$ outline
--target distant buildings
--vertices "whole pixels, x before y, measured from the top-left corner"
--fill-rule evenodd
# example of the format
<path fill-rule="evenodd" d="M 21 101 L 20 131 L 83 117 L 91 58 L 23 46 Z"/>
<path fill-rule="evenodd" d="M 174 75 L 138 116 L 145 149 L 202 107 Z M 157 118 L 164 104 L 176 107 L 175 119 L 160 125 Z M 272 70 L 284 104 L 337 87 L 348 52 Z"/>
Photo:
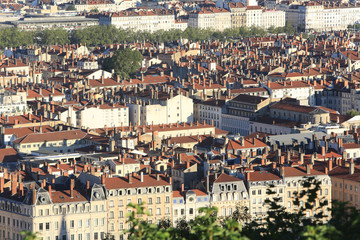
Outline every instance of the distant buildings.
<path fill-rule="evenodd" d="M 86 27 L 97 25 L 99 24 L 99 20 L 94 18 L 87 18 L 83 16 L 70 16 L 60 17 L 48 17 L 28 18 L 24 18 L 17 21 L 13 21 L 12 24 L 19 29 L 28 31 L 33 30 L 39 30 L 61 28 L 68 31 L 85 28 Z"/>
<path fill-rule="evenodd" d="M 100 25 L 109 25 L 111 24 L 118 28 L 127 29 L 131 29 L 137 31 L 146 31 L 153 32 L 159 30 L 169 30 L 179 28 L 175 26 L 175 14 L 167 10 L 158 10 L 146 11 L 142 10 L 138 11 L 126 11 L 110 13 L 106 13 L 102 15 L 100 15 L 99 22 Z"/>
<path fill-rule="evenodd" d="M 306 2 L 298 5 L 296 4 L 288 5 L 280 4 L 277 8 L 286 12 L 286 21 L 288 21 L 293 25 L 302 29 L 306 31 L 320 31 L 343 30 L 347 29 L 348 25 L 351 25 L 360 21 L 360 5 L 357 3 L 334 3 L 326 3 L 320 4 L 316 2 Z"/>

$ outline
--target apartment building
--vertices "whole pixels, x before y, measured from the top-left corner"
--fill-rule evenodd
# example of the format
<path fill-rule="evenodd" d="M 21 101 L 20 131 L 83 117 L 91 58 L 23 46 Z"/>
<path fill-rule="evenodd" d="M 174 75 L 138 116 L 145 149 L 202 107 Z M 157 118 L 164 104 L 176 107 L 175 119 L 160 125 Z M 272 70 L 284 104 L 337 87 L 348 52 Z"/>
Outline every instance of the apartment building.
<path fill-rule="evenodd" d="M 266 198 L 270 200 L 275 198 L 279 198 L 279 204 L 284 206 L 285 200 L 285 193 L 286 185 L 283 179 L 282 180 L 275 168 L 274 170 L 268 171 L 251 171 L 245 172 L 245 180 L 246 186 L 248 190 L 250 199 L 249 202 L 249 209 L 251 217 L 255 219 L 259 218 L 263 218 L 269 209 L 269 206 L 265 202 Z M 274 186 L 270 189 L 275 193 L 272 195 L 267 194 L 270 185 Z"/>
<path fill-rule="evenodd" d="M 74 152 L 75 149 L 82 147 L 87 145 L 84 140 L 87 135 L 87 133 L 80 130 L 71 130 L 67 131 L 63 131 L 42 133 L 32 133 L 20 138 L 16 139 L 13 143 L 14 148 L 19 152 L 25 154 L 29 154 L 35 151 L 43 150 L 61 153 Z"/>
<path fill-rule="evenodd" d="M 239 134 L 243 136 L 248 135 L 249 131 L 249 120 L 255 117 L 263 114 L 269 104 L 271 100 L 270 98 L 267 98 L 256 96 L 240 94 L 234 98 L 228 101 L 228 105 L 226 107 L 226 113 L 222 114 L 222 122 L 221 129 L 228 131 L 234 134 Z"/>
<path fill-rule="evenodd" d="M 15 92 L 1 87 L 0 90 L 0 113 L 3 114 L 12 115 L 16 115 L 27 111 L 28 110 L 27 103 L 26 104 L 27 99 L 26 92 L 17 91 Z"/>
<path fill-rule="evenodd" d="M 208 99 L 208 100 L 201 102 L 195 103 L 194 106 L 194 121 L 204 122 L 207 124 L 211 124 L 215 126 L 217 128 L 221 128 L 222 124 L 222 112 L 225 106 L 225 100 L 212 99 Z"/>
<path fill-rule="evenodd" d="M 140 163 L 139 161 L 129 157 L 118 155 L 117 159 L 112 159 L 108 161 L 108 163 L 109 167 L 112 172 L 113 176 L 117 176 L 122 177 L 127 176 L 132 173 L 137 172 L 140 170 Z"/>
<path fill-rule="evenodd" d="M 360 186 L 359 177 L 360 173 L 358 169 L 355 165 L 354 161 L 352 159 L 344 164 L 338 164 L 337 166 L 333 166 L 334 162 L 330 160 L 328 163 L 329 177 L 330 175 L 332 186 L 332 200 L 335 200 L 344 202 L 348 202 L 350 206 L 356 207 L 358 210 L 360 207 L 360 190 L 359 192 Z"/>
<path fill-rule="evenodd" d="M 174 29 L 175 19 L 175 15 L 171 11 L 165 10 L 156 9 L 156 10 L 147 11 L 143 10 L 135 11 L 123 11 L 119 12 L 105 13 L 99 17 L 99 25 L 109 25 L 111 24 L 118 28 L 128 29 L 132 29 L 135 31 L 147 31 L 152 32 L 160 30 L 169 30 Z"/>
<path fill-rule="evenodd" d="M 141 173 L 140 175 L 130 174 L 127 178 L 115 177 L 105 177 L 104 174 L 101 178 L 101 184 L 105 187 L 107 198 L 107 216 L 108 232 L 115 237 L 116 240 L 119 240 L 124 238 L 122 231 L 131 227 L 126 221 L 128 212 L 133 210 L 127 206 L 129 203 L 140 204 L 142 203 L 150 215 L 149 216 L 143 215 L 142 218 L 147 221 L 155 224 L 167 219 L 171 221 L 172 217 L 173 191 L 172 192 L 171 178 L 167 178 L 161 175 L 144 175 Z"/>
<path fill-rule="evenodd" d="M 106 104 L 86 106 L 80 110 L 76 111 L 76 126 L 80 128 L 80 127 L 89 128 L 98 128 L 106 126 L 112 127 L 127 126 L 129 125 L 129 107 L 125 105 L 117 103 L 104 103 Z"/>
<path fill-rule="evenodd" d="M 237 155 L 244 157 L 251 157 L 262 156 L 262 155 L 267 153 L 270 149 L 268 145 L 256 138 L 251 138 L 247 139 L 243 137 L 238 138 L 238 137 L 233 138 L 235 139 L 230 139 L 226 145 L 226 150 L 227 152 L 232 154 Z"/>
<path fill-rule="evenodd" d="M 255 26 L 256 27 L 262 27 L 262 13 L 263 11 L 261 7 L 259 6 L 247 6 L 246 11 L 246 26 L 249 27 Z"/>
<path fill-rule="evenodd" d="M 202 8 L 199 10 L 197 10 L 189 13 L 189 17 L 188 26 L 191 27 L 196 28 L 211 29 L 221 31 L 231 27 L 231 15 L 229 11 L 225 9 L 221 8 Z"/>
<path fill-rule="evenodd" d="M 229 10 L 231 15 L 231 27 L 233 28 L 237 28 L 242 26 L 246 26 L 246 6 L 243 4 L 239 2 L 230 2 L 232 3 L 228 3 L 228 5 L 224 7 Z"/>
<path fill-rule="evenodd" d="M 272 82 L 268 81 L 265 86 L 263 87 L 269 91 L 271 98 L 278 99 L 285 98 L 283 97 L 288 97 L 297 99 L 300 103 L 302 105 L 308 105 L 313 106 L 315 103 L 315 93 L 314 86 L 307 82 L 301 81 L 290 81 L 276 82 Z"/>
<path fill-rule="evenodd" d="M 247 207 L 248 209 L 249 203 L 249 196 L 245 186 L 244 181 L 238 178 L 229 175 L 222 172 L 218 177 L 216 172 L 214 178 L 210 192 L 211 200 L 211 206 L 214 206 L 218 208 L 218 216 L 223 217 L 231 216 L 236 209 L 237 206 L 242 207 Z"/>
<path fill-rule="evenodd" d="M 324 89 L 323 91 L 319 92 L 316 93 L 316 99 L 317 105 L 327 107 L 339 112 L 339 113 L 344 115 L 348 111 L 353 109 L 357 111 L 360 111 L 360 95 L 358 90 L 353 88 L 348 88 L 350 89 Z"/>
<path fill-rule="evenodd" d="M 101 12 L 110 12 L 108 11 L 116 12 L 125 10 L 136 7 L 138 1 L 134 0 L 124 1 L 115 1 L 105 0 L 101 1 L 97 0 L 92 0 L 88 1 L 78 1 L 78 3 L 72 4 L 65 4 L 66 8 L 70 6 L 74 6 L 77 12 L 89 12 L 93 10 L 97 10 Z"/>
<path fill-rule="evenodd" d="M 276 10 L 263 10 L 262 15 L 262 27 L 265 29 L 267 29 L 271 27 L 284 27 L 285 25 L 285 19 L 286 19 L 284 11 Z"/>
<path fill-rule="evenodd" d="M 330 113 L 327 111 L 320 108 L 305 106 L 303 106 L 287 103 L 280 102 L 275 104 L 270 107 L 270 117 L 274 119 L 282 119 L 301 123 L 324 124 L 330 123 Z"/>
<path fill-rule="evenodd" d="M 318 211 L 322 211 L 324 215 L 329 216 L 329 208 L 331 208 L 331 199 L 332 201 L 331 193 L 332 185 L 331 180 L 329 176 L 326 172 L 315 170 L 312 164 L 308 164 L 304 166 L 292 167 L 280 167 L 280 175 L 282 175 L 283 180 L 286 185 L 286 191 L 284 201 L 287 211 L 297 211 L 299 207 L 304 207 L 307 201 L 307 197 L 300 198 L 300 202 L 298 206 L 294 204 L 294 200 L 297 195 L 298 197 L 300 193 L 305 190 L 303 184 L 304 178 L 314 177 L 318 181 L 321 183 L 318 192 L 318 198 L 315 203 L 315 206 L 318 207 L 320 202 L 327 201 L 328 205 L 320 210 Z M 311 212 L 309 209 L 305 214 L 306 217 L 311 217 L 320 212 Z"/>
<path fill-rule="evenodd" d="M 126 95 L 125 98 L 130 103 L 126 105 L 129 107 L 129 119 L 131 124 L 135 125 L 166 124 L 184 122 L 193 122 L 193 100 L 190 98 L 181 94 L 174 95 L 172 92 L 168 93 L 160 91 L 152 91 L 144 91 L 143 94 L 138 95 L 136 94 L 130 95 Z"/>
<path fill-rule="evenodd" d="M 174 191 L 173 192 L 172 217 L 172 222 L 175 226 L 179 221 L 184 220 L 189 221 L 195 219 L 199 214 L 199 209 L 205 207 L 210 207 L 210 199 L 209 195 L 201 190 L 197 189 L 188 189 L 190 190 Z"/>
<path fill-rule="evenodd" d="M 1 219 L 0 233 L 2 239 L 22 239 L 21 231 L 25 230 L 36 233 L 43 239 L 75 239 L 92 240 L 104 238 L 107 231 L 107 207 L 105 193 L 102 187 L 95 185 L 87 190 L 89 196 L 84 195 L 82 191 L 74 189 L 75 184 L 73 179 L 70 184 L 70 190 L 65 190 L 57 191 L 52 189 L 51 185 L 46 186 L 43 182 L 40 187 L 32 183 L 17 182 L 16 178 L 5 183 L 4 178 L 0 178 L 0 213 Z"/>
<path fill-rule="evenodd" d="M 315 2 L 304 2 L 303 4 L 297 5 L 280 6 L 279 10 L 280 9 L 286 11 L 286 19 L 294 25 L 294 26 L 303 28 L 303 30 L 308 31 L 328 31 L 345 30 L 348 26 L 358 22 L 360 19 L 360 5 L 356 3 L 331 2 L 322 4 Z"/>

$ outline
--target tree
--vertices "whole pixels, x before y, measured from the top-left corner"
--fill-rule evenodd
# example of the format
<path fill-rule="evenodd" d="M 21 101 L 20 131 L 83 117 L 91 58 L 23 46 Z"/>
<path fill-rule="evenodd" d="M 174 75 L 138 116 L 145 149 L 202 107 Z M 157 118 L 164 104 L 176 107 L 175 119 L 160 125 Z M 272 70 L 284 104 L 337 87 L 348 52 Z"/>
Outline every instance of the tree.
<path fill-rule="evenodd" d="M 46 29 L 40 32 L 38 32 L 37 36 L 39 40 L 39 43 L 45 45 L 53 45 L 58 44 L 62 45 L 68 43 L 70 43 L 69 34 L 67 31 L 59 28 L 55 29 Z"/>
<path fill-rule="evenodd" d="M 287 21 L 284 28 L 284 32 L 287 34 L 291 34 L 292 35 L 294 34 L 296 30 L 293 25 L 289 22 Z"/>
<path fill-rule="evenodd" d="M 126 48 L 124 49 L 120 49 L 115 51 L 114 55 L 110 58 L 105 59 L 103 63 L 103 69 L 108 71 L 112 71 L 113 68 L 114 70 L 116 75 L 117 75 L 123 78 L 130 78 L 130 76 L 134 74 L 139 69 L 141 61 L 143 60 L 142 54 L 139 51 L 130 49 L 131 48 Z"/>
<path fill-rule="evenodd" d="M 347 116 L 349 116 L 353 117 L 359 115 L 360 115 L 360 113 L 357 111 L 353 109 L 352 110 L 348 110 L 346 113 Z"/>
<path fill-rule="evenodd" d="M 94 8 L 89 11 L 92 13 L 99 13 L 99 12 L 98 8 Z"/>
<path fill-rule="evenodd" d="M 22 235 L 24 240 L 34 240 L 38 239 L 38 233 L 34 233 L 29 231 L 22 231 L 21 234 Z"/>
<path fill-rule="evenodd" d="M 66 11 L 75 11 L 76 9 L 74 5 L 69 5 L 66 9 Z"/>

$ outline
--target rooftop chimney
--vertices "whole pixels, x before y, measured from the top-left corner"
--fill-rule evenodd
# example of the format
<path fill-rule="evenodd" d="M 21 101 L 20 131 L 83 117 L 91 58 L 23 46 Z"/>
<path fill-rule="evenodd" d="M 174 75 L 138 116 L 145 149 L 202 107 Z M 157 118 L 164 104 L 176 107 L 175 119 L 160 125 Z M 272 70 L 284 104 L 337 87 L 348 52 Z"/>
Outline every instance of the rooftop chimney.
<path fill-rule="evenodd" d="M 71 179 L 70 184 L 70 197 L 73 198 L 74 198 L 74 179 Z"/>
<path fill-rule="evenodd" d="M 306 174 L 309 174 L 307 175 L 311 174 L 311 164 L 307 164 L 306 167 Z"/>
<path fill-rule="evenodd" d="M 355 169 L 355 165 L 353 159 L 350 160 L 349 173 L 350 175 L 354 174 Z"/>

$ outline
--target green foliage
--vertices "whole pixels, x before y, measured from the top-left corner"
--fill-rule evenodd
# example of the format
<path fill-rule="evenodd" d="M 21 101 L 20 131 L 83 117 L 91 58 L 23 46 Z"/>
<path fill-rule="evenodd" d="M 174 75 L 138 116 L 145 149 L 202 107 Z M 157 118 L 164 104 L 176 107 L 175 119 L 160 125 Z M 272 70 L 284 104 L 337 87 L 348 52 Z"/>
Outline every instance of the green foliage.
<path fill-rule="evenodd" d="M 94 8 L 89 11 L 92 13 L 99 13 L 99 10 L 96 8 Z"/>
<path fill-rule="evenodd" d="M 283 32 L 287 34 L 291 34 L 291 35 L 295 34 L 296 30 L 293 25 L 289 22 L 287 21 L 285 25 L 284 30 Z"/>
<path fill-rule="evenodd" d="M 138 31 L 118 29 L 112 25 L 106 26 L 92 26 L 87 28 L 75 30 L 71 32 L 61 29 L 48 29 L 40 31 L 20 31 L 16 28 L 5 28 L 0 30 L 0 48 L 9 47 L 27 46 L 36 43 L 40 45 L 66 44 L 70 43 L 75 44 L 86 44 L 90 46 L 97 46 L 107 44 L 114 44 L 126 42 L 146 41 L 159 42 L 169 42 L 176 41 L 182 37 L 193 41 L 222 40 L 239 40 L 245 37 L 264 36 L 269 33 L 273 34 L 284 33 L 292 34 L 296 32 L 291 24 L 288 23 L 284 28 L 279 27 L 277 28 L 271 27 L 267 30 L 260 27 L 253 26 L 249 28 L 244 26 L 242 27 L 225 29 L 224 31 L 216 31 L 208 29 L 188 28 L 184 31 L 178 30 L 170 30 L 166 31 L 162 30 L 156 31 L 152 33 L 145 31 Z M 68 10 L 75 10 L 74 5 L 69 5 Z M 92 12 L 98 12 L 98 9 L 93 9 Z"/>
<path fill-rule="evenodd" d="M 341 202 L 333 202 L 333 205 L 331 211 L 332 212 L 332 216 L 329 222 L 329 225 L 336 227 L 341 237 L 335 239 L 360 239 L 360 211 L 354 207 L 349 206 L 347 203 Z"/>
<path fill-rule="evenodd" d="M 21 236 L 22 235 L 24 240 L 36 240 L 40 237 L 37 236 L 39 235 L 38 233 L 34 233 L 29 231 L 25 231 L 25 230 L 21 232 Z"/>
<path fill-rule="evenodd" d="M 112 71 L 113 68 L 114 70 L 116 75 L 117 75 L 123 78 L 128 78 L 135 73 L 139 69 L 141 61 L 143 60 L 142 54 L 137 50 L 133 50 L 129 48 L 124 48 L 126 49 L 120 49 L 115 51 L 114 55 L 110 58 L 106 58 L 103 63 L 103 69 L 108 71 Z"/>
<path fill-rule="evenodd" d="M 360 113 L 357 111 L 353 109 L 352 110 L 348 110 L 346 113 L 347 116 L 351 116 L 351 117 L 355 116 L 360 115 Z"/>
<path fill-rule="evenodd" d="M 159 226 L 155 224 L 151 224 L 144 220 L 142 218 L 143 215 L 149 215 L 149 213 L 145 211 L 145 206 L 144 208 L 143 204 L 137 205 L 131 203 L 127 206 L 133 208 L 133 210 L 128 214 L 128 218 L 127 223 L 131 225 L 130 229 L 124 232 L 129 234 L 128 238 L 129 240 L 146 239 L 146 240 L 157 239 L 161 240 L 164 239 L 171 239 L 170 236 L 170 232 L 162 228 L 159 228 Z"/>
<path fill-rule="evenodd" d="M 76 9 L 74 5 L 69 5 L 66 10 L 67 11 L 75 11 Z"/>
<path fill-rule="evenodd" d="M 42 31 L 38 32 L 37 37 L 39 44 L 46 45 L 53 45 L 58 44 L 62 45 L 65 44 L 70 43 L 69 37 L 70 35 L 68 34 L 70 33 L 65 30 L 59 28 L 51 30 L 47 29 L 46 29 Z"/>
<path fill-rule="evenodd" d="M 348 29 L 351 30 L 356 30 L 360 29 L 360 24 L 358 23 L 352 25 L 348 25 Z"/>
<path fill-rule="evenodd" d="M 1 48 L 8 47 L 14 47 L 32 45 L 34 42 L 35 32 L 29 32 L 21 31 L 16 28 L 2 28 L 0 31 L 0 46 Z"/>

